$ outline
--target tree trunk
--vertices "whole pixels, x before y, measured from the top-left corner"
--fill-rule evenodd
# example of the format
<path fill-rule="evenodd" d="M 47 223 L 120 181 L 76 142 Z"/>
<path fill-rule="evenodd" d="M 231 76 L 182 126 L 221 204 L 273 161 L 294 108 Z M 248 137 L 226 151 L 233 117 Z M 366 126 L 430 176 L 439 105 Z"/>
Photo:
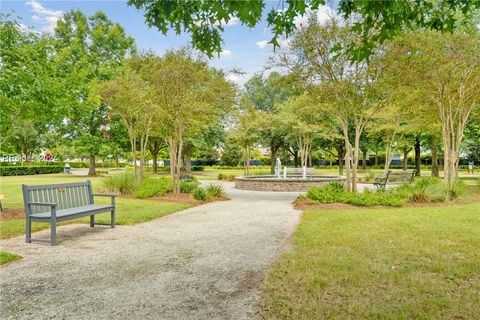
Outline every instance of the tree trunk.
<path fill-rule="evenodd" d="M 365 170 L 367 169 L 367 165 L 366 161 L 367 155 L 368 150 L 367 149 L 363 149 L 361 150 L 362 152 L 362 169 Z"/>
<path fill-rule="evenodd" d="M 95 168 L 95 156 L 93 155 L 91 155 L 89 161 L 89 170 L 88 175 L 90 176 L 94 176 L 96 175 Z"/>
<path fill-rule="evenodd" d="M 408 150 L 404 149 L 403 152 L 403 170 L 407 170 L 408 166 L 408 153 L 409 153 L 411 149 Z"/>
<path fill-rule="evenodd" d="M 308 167 L 313 167 L 312 162 L 312 156 L 310 152 L 308 155 L 308 165 L 307 163 Z"/>
<path fill-rule="evenodd" d="M 431 175 L 435 177 L 439 177 L 439 172 L 438 153 L 438 146 L 437 142 L 436 137 L 432 136 L 431 143 L 431 156 L 432 160 Z"/>
<path fill-rule="evenodd" d="M 271 174 L 274 175 L 275 173 L 276 159 L 276 155 L 277 151 L 274 145 L 272 143 L 270 146 L 271 164 Z"/>
<path fill-rule="evenodd" d="M 346 181 L 347 191 L 350 192 L 352 191 L 352 184 L 351 167 L 351 163 L 352 147 L 349 141 L 348 128 L 348 126 L 344 126 L 343 130 L 345 146 L 345 158 L 344 156 L 345 163 Z"/>
<path fill-rule="evenodd" d="M 421 174 L 421 146 L 419 137 L 417 135 L 415 142 L 415 170 L 416 168 L 415 176 L 420 176 Z"/>
<path fill-rule="evenodd" d="M 298 154 L 298 150 L 295 150 L 294 153 L 294 167 L 297 168 L 298 166 L 299 159 Z"/>
<path fill-rule="evenodd" d="M 152 170 L 153 174 L 157 174 L 158 172 L 158 152 L 154 153 L 151 153 L 152 157 Z"/>
<path fill-rule="evenodd" d="M 375 155 L 374 164 L 376 168 L 377 168 L 379 164 L 378 157 L 379 159 L 378 154 L 378 150 L 375 151 Z"/>
<path fill-rule="evenodd" d="M 185 173 L 187 174 L 191 174 L 192 164 L 191 166 L 191 161 L 192 145 L 189 143 L 187 146 L 186 144 L 184 156 L 185 158 Z"/>

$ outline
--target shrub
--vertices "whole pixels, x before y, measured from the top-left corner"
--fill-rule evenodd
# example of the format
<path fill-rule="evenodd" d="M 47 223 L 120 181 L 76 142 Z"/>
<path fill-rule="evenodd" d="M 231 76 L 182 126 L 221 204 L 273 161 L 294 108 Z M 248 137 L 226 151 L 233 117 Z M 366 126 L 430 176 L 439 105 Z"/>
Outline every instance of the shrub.
<path fill-rule="evenodd" d="M 192 171 L 204 171 L 204 167 L 202 166 L 193 166 L 192 169 Z"/>
<path fill-rule="evenodd" d="M 46 174 L 59 173 L 63 172 L 63 166 L 53 166 L 10 166 L 0 167 L 0 176 L 14 176 L 25 175 Z"/>
<path fill-rule="evenodd" d="M 183 193 L 192 193 L 195 188 L 197 188 L 198 184 L 198 182 L 194 181 L 180 181 L 180 192 Z"/>
<path fill-rule="evenodd" d="M 315 203 L 344 203 L 359 206 L 373 206 L 377 205 L 394 206 L 401 206 L 405 204 L 406 200 L 405 198 L 392 193 L 388 191 L 371 191 L 366 189 L 361 193 L 355 193 L 347 192 L 343 184 L 336 182 L 320 187 L 313 187 L 308 190 L 307 197 L 310 200 Z"/>
<path fill-rule="evenodd" d="M 210 184 L 206 187 L 206 191 L 208 198 L 213 197 L 219 198 L 223 198 L 224 196 L 224 192 L 222 186 L 218 184 Z"/>
<path fill-rule="evenodd" d="M 217 177 L 218 180 L 224 180 L 227 175 L 222 174 L 224 173 L 219 173 Z"/>
<path fill-rule="evenodd" d="M 103 181 L 105 186 L 108 191 L 120 193 L 122 195 L 128 195 L 132 194 L 135 190 L 137 186 L 133 173 L 125 172 L 117 174 L 108 176 Z"/>
<path fill-rule="evenodd" d="M 173 190 L 173 183 L 171 177 L 166 176 L 162 176 L 156 177 L 149 176 L 144 178 L 139 186 L 135 192 L 135 197 L 140 198 L 147 198 L 155 196 L 163 196 L 164 194 Z"/>
<path fill-rule="evenodd" d="M 208 196 L 206 191 L 202 187 L 198 187 L 194 189 L 192 193 L 193 198 L 200 201 L 204 201 L 206 200 Z"/>

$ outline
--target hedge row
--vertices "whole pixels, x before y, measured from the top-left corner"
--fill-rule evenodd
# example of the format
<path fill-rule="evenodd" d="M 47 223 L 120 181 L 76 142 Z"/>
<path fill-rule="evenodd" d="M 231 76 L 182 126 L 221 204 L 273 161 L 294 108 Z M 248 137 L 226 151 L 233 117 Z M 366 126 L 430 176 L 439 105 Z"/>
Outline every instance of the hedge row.
<path fill-rule="evenodd" d="M 11 167 L 0 167 L 0 176 L 10 176 L 29 175 L 42 174 L 59 173 L 63 172 L 63 166 L 13 166 Z"/>

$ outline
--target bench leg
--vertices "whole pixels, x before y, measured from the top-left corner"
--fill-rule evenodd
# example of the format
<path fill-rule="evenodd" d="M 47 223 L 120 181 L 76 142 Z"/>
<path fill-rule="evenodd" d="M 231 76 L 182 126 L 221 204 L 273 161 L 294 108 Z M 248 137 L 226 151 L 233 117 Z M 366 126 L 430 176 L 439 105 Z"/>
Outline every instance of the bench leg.
<path fill-rule="evenodd" d="M 55 246 L 56 244 L 56 219 L 52 219 L 51 222 L 51 246 Z"/>
<path fill-rule="evenodd" d="M 90 217 L 90 227 L 94 227 L 95 224 L 94 219 L 94 217 L 96 216 L 92 215 Z"/>
<path fill-rule="evenodd" d="M 31 222 L 29 218 L 27 218 L 26 221 L 26 243 L 31 243 Z"/>
<path fill-rule="evenodd" d="M 115 210 L 114 208 L 111 212 L 111 228 L 115 228 Z"/>

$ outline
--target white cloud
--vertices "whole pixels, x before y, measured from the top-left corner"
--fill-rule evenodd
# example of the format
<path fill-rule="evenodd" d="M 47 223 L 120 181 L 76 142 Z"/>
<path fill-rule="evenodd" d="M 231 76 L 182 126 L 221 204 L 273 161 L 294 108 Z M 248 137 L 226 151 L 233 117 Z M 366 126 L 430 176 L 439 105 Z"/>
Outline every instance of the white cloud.
<path fill-rule="evenodd" d="M 278 41 L 280 48 L 288 48 L 290 47 L 291 39 L 289 38 L 281 38 L 283 39 L 279 39 Z"/>
<path fill-rule="evenodd" d="M 232 52 L 230 50 L 224 49 L 223 49 L 220 54 L 220 57 L 228 57 L 232 55 Z"/>
<path fill-rule="evenodd" d="M 239 18 L 235 17 L 232 17 L 228 22 L 227 24 L 226 22 L 226 26 L 231 26 L 238 25 L 240 21 Z"/>
<path fill-rule="evenodd" d="M 242 81 L 243 79 L 243 77 L 242 76 L 235 73 L 230 73 L 226 75 L 226 79 L 233 82 L 238 83 Z"/>
<path fill-rule="evenodd" d="M 268 41 L 266 40 L 260 40 L 262 41 L 257 41 L 256 43 L 257 47 L 261 48 L 262 49 L 266 47 L 268 43 Z"/>
<path fill-rule="evenodd" d="M 334 17 L 337 19 L 339 18 L 334 9 L 333 9 L 329 6 L 325 5 L 321 5 L 316 11 L 316 16 L 320 24 L 324 23 L 330 20 Z M 294 22 L 297 28 L 300 28 L 307 25 L 308 23 L 308 19 L 310 15 L 312 12 L 312 10 L 308 9 L 304 15 L 294 18 Z"/>
<path fill-rule="evenodd" d="M 32 17 L 32 20 L 39 22 L 42 26 L 41 30 L 45 32 L 53 32 L 58 20 L 62 18 L 64 13 L 62 10 L 53 10 L 45 8 L 42 4 L 35 0 L 30 0 L 26 2 L 26 5 L 30 6 L 32 11 L 35 13 Z"/>

